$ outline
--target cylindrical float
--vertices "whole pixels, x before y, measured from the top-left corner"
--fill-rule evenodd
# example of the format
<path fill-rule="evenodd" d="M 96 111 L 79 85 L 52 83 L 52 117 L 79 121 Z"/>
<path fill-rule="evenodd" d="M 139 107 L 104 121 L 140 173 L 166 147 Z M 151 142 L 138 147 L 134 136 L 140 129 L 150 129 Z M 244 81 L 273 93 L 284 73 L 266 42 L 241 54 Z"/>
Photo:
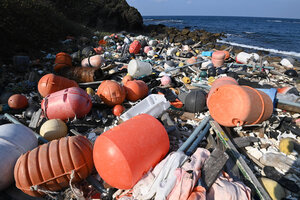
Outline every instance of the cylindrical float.
<path fill-rule="evenodd" d="M 140 80 L 134 80 L 132 81 L 128 81 L 124 84 L 124 88 L 125 88 L 127 93 L 126 98 L 128 100 L 133 102 L 143 98 L 148 95 L 148 87 L 146 83 L 144 81 Z"/>
<path fill-rule="evenodd" d="M 82 67 L 70 67 L 60 71 L 58 74 L 73 80 L 79 83 L 90 82 L 92 82 L 100 80 L 104 78 L 103 72 L 101 68 Z"/>
<path fill-rule="evenodd" d="M 227 77 L 222 77 L 217 79 L 213 82 L 212 86 L 208 94 L 207 102 L 209 99 L 211 94 L 218 88 L 224 85 L 238 85 L 238 83 L 234 78 L 226 76 Z"/>
<path fill-rule="evenodd" d="M 71 67 L 72 65 L 72 59 L 70 55 L 66 53 L 62 52 L 61 52 L 57 54 L 56 55 L 55 63 L 54 67 L 54 71 L 58 72 L 59 71 L 63 68 L 66 67 Z"/>
<path fill-rule="evenodd" d="M 71 87 L 51 94 L 45 97 L 41 103 L 41 107 L 45 115 L 48 119 L 58 119 L 65 120 L 74 118 L 75 116 L 78 118 L 84 117 L 87 113 L 88 114 L 92 106 L 92 102 L 90 96 L 82 89 L 78 87 Z"/>
<path fill-rule="evenodd" d="M 223 126 L 232 127 L 246 125 L 250 125 L 260 123 L 270 117 L 273 111 L 273 105 L 271 100 L 269 96 L 264 93 L 253 88 L 247 86 L 229 85 L 223 85 L 215 90 L 210 96 L 207 102 L 208 107 L 211 115 L 213 119 Z"/>
<path fill-rule="evenodd" d="M 105 182 L 114 187 L 122 189 L 131 189 L 136 183 L 148 170 L 156 165 L 167 153 L 169 149 L 169 140 L 167 132 L 161 123 L 155 118 L 147 114 L 141 114 L 130 119 L 104 133 L 98 137 L 94 145 L 93 156 L 96 169 Z"/>
<path fill-rule="evenodd" d="M 0 168 L 0 191 L 6 188 L 13 183 L 14 177 L 13 178 L 14 167 L 17 160 L 21 155 L 34 148 L 38 146 L 38 141 L 31 129 L 19 124 L 6 124 L 0 126 L 0 161 L 1 159 Z"/>
<path fill-rule="evenodd" d="M 25 193 L 31 196 L 41 196 L 45 194 L 41 190 L 58 191 L 69 186 L 70 179 L 74 183 L 79 182 L 87 177 L 91 173 L 93 168 L 92 149 L 92 145 L 89 140 L 82 136 L 74 136 L 72 137 L 65 137 L 58 140 L 54 140 L 46 144 L 44 144 L 28 152 L 20 157 L 17 162 L 14 169 L 14 175 L 16 183 L 16 187 L 23 191 Z"/>
<path fill-rule="evenodd" d="M 42 97 L 44 97 L 52 93 L 71 87 L 78 87 L 78 84 L 74 81 L 61 76 L 59 76 L 52 74 L 46 74 L 48 75 L 44 75 L 39 81 L 38 86 L 38 90 Z"/>
<path fill-rule="evenodd" d="M 212 62 L 214 67 L 221 67 L 224 63 L 225 57 L 225 53 L 222 51 L 217 51 L 213 53 L 212 56 Z"/>

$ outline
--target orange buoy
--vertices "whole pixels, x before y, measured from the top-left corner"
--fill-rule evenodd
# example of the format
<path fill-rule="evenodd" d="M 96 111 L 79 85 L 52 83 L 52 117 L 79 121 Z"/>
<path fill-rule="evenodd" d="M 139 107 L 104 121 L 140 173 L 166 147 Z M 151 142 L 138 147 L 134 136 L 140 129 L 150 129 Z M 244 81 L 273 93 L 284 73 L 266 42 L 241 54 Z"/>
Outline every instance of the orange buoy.
<path fill-rule="evenodd" d="M 215 120 L 220 124 L 224 126 L 231 127 L 246 125 L 250 125 L 260 123 L 270 117 L 273 111 L 273 105 L 272 101 L 269 96 L 264 93 L 253 88 L 247 86 L 229 85 L 223 85 L 215 90 L 211 93 L 207 103 L 211 117 Z"/>
<path fill-rule="evenodd" d="M 225 53 L 222 51 L 217 51 L 213 53 L 212 56 L 212 62 L 215 68 L 216 67 L 221 67 L 224 63 L 225 57 Z"/>
<path fill-rule="evenodd" d="M 134 80 L 132 81 L 128 81 L 124 84 L 124 88 L 125 88 L 127 93 L 126 98 L 128 100 L 133 102 L 143 98 L 148 95 L 148 87 L 146 83 L 144 81 L 140 80 Z"/>
<path fill-rule="evenodd" d="M 58 72 L 61 69 L 65 67 L 71 67 L 72 65 L 72 59 L 70 55 L 66 53 L 62 52 L 61 52 L 57 54 L 56 55 L 55 63 L 54 70 L 54 71 Z"/>
<path fill-rule="evenodd" d="M 115 116 L 119 116 L 124 112 L 125 108 L 121 105 L 116 105 L 114 106 L 112 111 Z"/>
<path fill-rule="evenodd" d="M 228 60 L 230 58 L 230 54 L 229 51 L 222 50 L 224 51 L 221 52 L 224 52 L 225 56 L 225 60 Z"/>
<path fill-rule="evenodd" d="M 127 83 L 128 81 L 132 81 L 133 79 L 133 77 L 129 75 L 128 75 L 124 76 L 124 78 L 122 80 L 123 85 Z"/>
<path fill-rule="evenodd" d="M 131 189 L 136 183 L 148 170 L 156 165 L 166 155 L 169 150 L 169 140 L 168 135 L 163 125 L 155 118 L 147 114 L 141 114 L 130 119 L 102 134 L 98 137 L 94 145 L 93 154 L 94 162 L 96 169 L 103 180 L 113 187 L 121 189 Z"/>
<path fill-rule="evenodd" d="M 208 94 L 207 103 L 208 101 L 209 97 L 210 99 L 210 94 L 211 94 L 218 88 L 224 85 L 238 85 L 238 83 L 234 78 L 226 76 L 227 77 L 222 77 L 215 80 L 212 84 L 212 86 Z"/>
<path fill-rule="evenodd" d="M 93 168 L 92 145 L 89 140 L 82 136 L 74 136 L 72 137 L 65 137 L 58 140 L 54 140 L 46 144 L 44 144 L 20 156 L 14 168 L 14 175 L 17 189 L 18 188 L 28 195 L 37 197 L 42 196 L 45 194 L 40 190 L 58 191 L 69 186 L 69 183 L 72 178 L 72 183 L 77 183 L 84 179 L 92 172 Z"/>
<path fill-rule="evenodd" d="M 138 54 L 140 51 L 141 47 L 141 43 L 139 41 L 135 40 L 136 41 L 133 41 L 129 48 L 129 52 L 132 54 Z"/>
<path fill-rule="evenodd" d="M 117 82 L 109 80 L 105 80 L 107 81 L 103 81 L 98 88 L 97 93 L 97 95 L 101 98 L 104 103 L 110 106 L 114 106 L 115 105 L 120 104 L 125 100 L 126 94 L 124 87 L 117 83 Z"/>
<path fill-rule="evenodd" d="M 52 93 L 71 87 L 79 87 L 77 83 L 74 81 L 61 76 L 59 76 L 52 74 L 46 74 L 48 75 L 44 75 L 39 81 L 38 86 L 38 90 L 42 97 L 44 97 Z"/>
<path fill-rule="evenodd" d="M 15 94 L 11 96 L 8 100 L 8 104 L 10 108 L 15 109 L 22 109 L 27 107 L 28 106 L 28 102 L 27 98 L 23 95 L 19 94 Z"/>

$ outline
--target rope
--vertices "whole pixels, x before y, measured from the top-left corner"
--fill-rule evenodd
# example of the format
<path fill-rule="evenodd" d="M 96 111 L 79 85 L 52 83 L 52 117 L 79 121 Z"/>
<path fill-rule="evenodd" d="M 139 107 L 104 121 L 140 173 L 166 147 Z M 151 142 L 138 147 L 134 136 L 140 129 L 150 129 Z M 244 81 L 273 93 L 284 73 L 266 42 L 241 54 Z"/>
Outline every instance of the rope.
<path fill-rule="evenodd" d="M 52 197 L 52 193 L 54 195 L 56 195 L 60 193 L 44 189 L 40 186 L 36 185 L 32 186 L 30 188 L 31 191 L 36 191 L 40 193 L 43 193 L 47 195 L 51 198 L 54 199 L 58 199 L 56 198 L 53 196 Z"/>
<path fill-rule="evenodd" d="M 79 200 L 80 199 L 84 199 L 83 196 L 83 194 L 82 193 L 78 194 L 74 188 L 72 184 L 72 182 L 75 177 L 75 170 L 72 170 L 70 177 L 69 185 L 71 190 L 75 197 Z M 78 190 L 76 187 L 77 191 L 78 191 Z"/>

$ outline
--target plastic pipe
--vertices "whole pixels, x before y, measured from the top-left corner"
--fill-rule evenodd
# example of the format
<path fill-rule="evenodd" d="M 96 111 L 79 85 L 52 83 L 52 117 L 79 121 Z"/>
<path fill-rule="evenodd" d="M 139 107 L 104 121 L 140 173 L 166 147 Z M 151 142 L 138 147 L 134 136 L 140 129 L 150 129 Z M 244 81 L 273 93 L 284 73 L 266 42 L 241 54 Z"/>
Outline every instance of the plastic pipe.
<path fill-rule="evenodd" d="M 164 72 L 167 72 L 165 73 L 172 71 L 179 69 L 180 69 L 190 66 L 198 64 L 205 62 L 206 61 L 200 61 L 192 64 L 188 64 L 181 67 L 177 67 L 165 70 Z"/>
<path fill-rule="evenodd" d="M 201 132 L 196 139 L 192 144 L 188 150 L 187 150 L 186 154 L 187 156 L 191 156 L 195 150 L 198 146 L 199 144 L 206 135 L 208 132 L 211 126 L 209 122 L 206 126 Z"/>
<path fill-rule="evenodd" d="M 211 117 L 206 117 L 206 118 L 202 120 L 200 124 L 189 137 L 182 145 L 178 150 L 179 151 L 185 151 L 187 149 L 197 136 L 198 134 L 208 122 L 210 118 Z"/>
<path fill-rule="evenodd" d="M 15 124 L 20 124 L 24 126 L 22 123 L 21 123 L 16 119 L 9 114 L 7 113 L 5 113 L 4 116 L 10 121 Z M 47 143 L 49 141 L 47 140 L 38 134 L 34 132 L 35 135 L 38 140 L 43 143 Z"/>
<path fill-rule="evenodd" d="M 253 67 L 253 65 L 246 64 L 242 64 L 234 63 L 235 64 L 230 63 L 226 65 L 233 66 L 242 66 Z M 263 66 L 262 68 L 267 69 L 273 70 L 276 68 L 269 66 Z M 254 66 L 257 68 L 261 68 L 261 67 L 262 66 L 256 65 Z"/>
<path fill-rule="evenodd" d="M 293 102 L 279 99 L 277 99 L 277 102 L 283 104 L 289 105 L 290 106 L 294 106 L 300 108 L 300 104 L 298 103 Z"/>

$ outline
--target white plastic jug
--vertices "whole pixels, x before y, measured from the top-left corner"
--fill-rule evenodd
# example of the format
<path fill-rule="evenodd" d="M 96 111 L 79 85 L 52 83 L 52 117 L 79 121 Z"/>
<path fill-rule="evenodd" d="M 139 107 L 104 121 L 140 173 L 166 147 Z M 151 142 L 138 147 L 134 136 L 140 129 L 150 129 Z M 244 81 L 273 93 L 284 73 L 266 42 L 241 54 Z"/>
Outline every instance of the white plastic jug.
<path fill-rule="evenodd" d="M 14 170 L 15 164 L 17 160 L 21 155 L 34 148 L 38 146 L 38 141 L 34 134 L 32 130 L 22 125 L 18 124 L 6 124 L 0 126 L 0 161 L 1 159 L 0 166 L 0 191 L 6 188 L 13 183 L 14 177 Z"/>
<path fill-rule="evenodd" d="M 142 114 L 148 114 L 156 118 L 159 116 L 166 110 L 170 107 L 170 104 L 163 95 L 155 94 L 151 94 L 143 100 L 131 108 L 126 112 L 121 115 L 120 118 L 124 121 L 125 121 L 137 115 Z"/>
<path fill-rule="evenodd" d="M 138 77 L 150 75 L 152 72 L 152 65 L 150 63 L 139 61 L 141 60 L 131 60 L 128 65 L 128 71 L 129 75 L 130 75 L 135 78 L 139 78 Z"/>

